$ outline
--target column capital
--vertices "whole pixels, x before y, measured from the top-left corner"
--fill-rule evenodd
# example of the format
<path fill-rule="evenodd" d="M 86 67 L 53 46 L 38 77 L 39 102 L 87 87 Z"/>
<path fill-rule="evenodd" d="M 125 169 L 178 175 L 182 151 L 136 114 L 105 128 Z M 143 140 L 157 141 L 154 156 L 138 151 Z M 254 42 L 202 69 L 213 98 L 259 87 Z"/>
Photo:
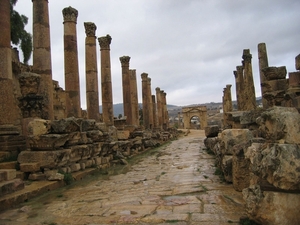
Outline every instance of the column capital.
<path fill-rule="evenodd" d="M 244 68 L 241 64 L 240 66 L 236 66 L 236 70 L 239 74 L 240 73 L 243 71 Z"/>
<path fill-rule="evenodd" d="M 244 62 L 251 62 L 252 56 L 252 54 L 250 54 L 250 50 L 249 49 L 245 49 L 244 48 L 242 57 Z"/>
<path fill-rule="evenodd" d="M 155 90 L 157 91 L 155 92 L 160 92 L 160 88 L 158 87 L 157 86 Z"/>
<path fill-rule="evenodd" d="M 130 57 L 128 56 L 121 56 L 123 57 L 119 57 L 120 61 L 122 66 L 129 66 Z"/>
<path fill-rule="evenodd" d="M 90 22 L 84 22 L 85 32 L 87 37 L 95 37 L 95 32 L 97 28 L 98 27 L 94 24 L 96 23 Z"/>
<path fill-rule="evenodd" d="M 100 47 L 101 50 L 110 50 L 110 46 L 112 39 L 110 35 L 108 34 L 105 36 L 99 37 L 98 40 Z"/>
<path fill-rule="evenodd" d="M 142 73 L 141 75 L 142 81 L 147 81 L 148 75 L 147 73 Z"/>
<path fill-rule="evenodd" d="M 70 6 L 65 8 L 62 11 L 63 16 L 64 20 L 64 24 L 66 22 L 72 22 L 77 23 L 78 11 L 74 8 L 73 8 Z"/>

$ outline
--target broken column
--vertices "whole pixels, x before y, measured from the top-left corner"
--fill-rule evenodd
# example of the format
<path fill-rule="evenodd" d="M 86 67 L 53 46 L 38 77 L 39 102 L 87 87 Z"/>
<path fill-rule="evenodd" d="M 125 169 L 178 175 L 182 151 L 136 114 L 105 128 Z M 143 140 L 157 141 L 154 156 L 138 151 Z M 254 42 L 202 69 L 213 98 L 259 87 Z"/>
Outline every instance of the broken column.
<path fill-rule="evenodd" d="M 268 61 L 268 59 L 266 45 L 265 43 L 259 43 L 258 46 L 258 51 L 259 69 L 260 78 L 261 90 L 261 96 L 263 96 L 265 94 L 266 90 L 265 86 L 263 84 L 266 80 L 266 79 L 262 70 L 267 67 L 269 66 Z M 265 98 L 262 98 L 263 109 L 264 108 L 266 108 L 267 102 Z"/>
<path fill-rule="evenodd" d="M 229 115 L 226 113 L 234 111 L 233 110 L 232 103 L 231 90 L 231 86 L 233 85 L 228 84 L 223 90 L 223 100 L 222 98 L 223 106 L 223 124 L 224 128 L 228 128 L 231 127 L 230 122 L 228 120 Z"/>
<path fill-rule="evenodd" d="M 167 105 L 166 98 L 166 93 L 162 90 L 161 89 L 161 94 L 162 110 L 162 116 L 163 128 L 165 131 L 168 127 L 169 118 L 168 117 Z"/>
<path fill-rule="evenodd" d="M 150 127 L 148 128 L 152 129 L 154 127 L 153 118 L 153 106 L 152 99 L 151 84 L 151 78 L 148 77 L 148 86 L 147 90 L 148 92 L 148 96 L 147 94 L 148 99 L 149 115 L 149 125 Z"/>
<path fill-rule="evenodd" d="M 123 96 L 123 102 L 124 116 L 126 116 L 126 124 L 128 125 L 132 125 L 131 103 L 131 95 L 130 82 L 129 65 L 130 57 L 128 56 L 123 56 L 119 58 L 121 63 L 122 69 L 122 78 Z"/>
<path fill-rule="evenodd" d="M 286 106 L 292 107 L 296 107 L 300 113 L 300 53 L 299 55 L 295 57 L 295 68 L 299 71 L 293 72 L 289 72 L 289 78 L 288 80 L 289 84 L 287 92 L 286 97 L 289 101 L 289 104 Z"/>
<path fill-rule="evenodd" d="M 146 128 L 144 129 L 148 129 L 150 128 L 149 117 L 149 105 L 148 88 L 148 75 L 147 73 L 143 73 L 141 74 L 142 82 L 142 94 L 143 114 L 143 126 Z"/>
<path fill-rule="evenodd" d="M 243 95 L 243 85 L 244 81 L 243 76 L 243 66 L 237 66 L 236 69 L 236 71 L 233 71 L 235 77 L 236 87 L 236 91 L 237 105 L 237 109 L 243 111 L 244 106 Z"/>
<path fill-rule="evenodd" d="M 39 94 L 42 95 L 44 107 L 43 106 L 42 118 L 51 120 L 54 118 L 53 105 L 53 94 L 52 71 L 51 57 L 50 34 L 49 18 L 48 7 L 48 0 L 32 0 L 33 4 L 33 72 L 39 74 L 41 78 L 39 90 Z"/>
<path fill-rule="evenodd" d="M 135 69 L 131 69 L 130 72 L 130 81 L 131 99 L 131 103 L 132 121 L 132 125 L 140 126 L 139 125 L 139 112 L 138 97 L 137 84 L 136 75 L 136 71 Z"/>
<path fill-rule="evenodd" d="M 256 101 L 255 92 L 254 83 L 253 79 L 252 66 L 251 62 L 252 56 L 249 49 L 244 49 L 243 52 L 243 56 L 242 54 L 243 61 L 242 61 L 244 69 L 244 94 L 245 100 L 244 98 L 245 104 L 245 111 L 257 109 L 256 108 Z"/>
<path fill-rule="evenodd" d="M 111 42 L 112 39 L 110 35 L 105 35 L 107 36 L 99 37 L 98 39 L 100 47 L 101 61 L 101 79 L 102 101 L 102 114 L 103 122 L 107 124 L 105 125 L 111 126 L 115 125 L 114 124 L 113 101 L 111 75 L 110 50 L 110 46 Z"/>
<path fill-rule="evenodd" d="M 89 119 L 93 119 L 98 120 L 99 118 L 99 102 L 98 81 L 97 62 L 96 43 L 96 39 L 95 32 L 97 28 L 95 24 L 91 22 L 85 22 L 84 24 L 86 35 L 85 45 L 86 49 L 85 57 L 86 65 L 86 95 L 87 111 L 87 115 Z"/>
<path fill-rule="evenodd" d="M 81 117 L 80 95 L 79 76 L 78 60 L 77 39 L 76 25 L 77 23 L 78 11 L 72 7 L 68 7 L 63 9 L 62 13 L 63 13 L 64 20 L 63 25 L 64 23 L 64 49 L 65 71 L 65 90 L 69 97 L 70 101 L 67 102 L 67 116 Z"/>
<path fill-rule="evenodd" d="M 158 86 L 156 89 L 156 97 L 157 105 L 156 103 L 157 108 L 156 106 L 157 110 L 157 127 L 160 129 L 162 129 L 162 123 L 163 125 L 162 118 L 162 109 L 161 94 L 160 89 Z"/>

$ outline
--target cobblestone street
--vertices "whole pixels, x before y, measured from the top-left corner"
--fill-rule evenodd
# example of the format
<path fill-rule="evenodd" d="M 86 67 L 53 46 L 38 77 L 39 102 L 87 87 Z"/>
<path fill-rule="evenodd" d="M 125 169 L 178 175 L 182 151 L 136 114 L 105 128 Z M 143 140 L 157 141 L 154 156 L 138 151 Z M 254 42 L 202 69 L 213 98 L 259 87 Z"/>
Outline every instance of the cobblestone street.
<path fill-rule="evenodd" d="M 16 209 L 5 211 L 0 214 L 0 224 L 77 224 L 145 224 L 212 225 L 238 224 L 240 217 L 244 215 L 242 193 L 234 191 L 231 184 L 222 183 L 219 177 L 215 175 L 214 156 L 207 154 L 204 148 L 204 131 L 192 130 L 190 134 L 161 147 L 147 157 L 142 158 L 128 169 L 127 173 L 109 176 L 108 179 L 96 179 L 84 182 L 79 182 L 70 188 L 64 188 L 32 200 L 21 205 Z"/>

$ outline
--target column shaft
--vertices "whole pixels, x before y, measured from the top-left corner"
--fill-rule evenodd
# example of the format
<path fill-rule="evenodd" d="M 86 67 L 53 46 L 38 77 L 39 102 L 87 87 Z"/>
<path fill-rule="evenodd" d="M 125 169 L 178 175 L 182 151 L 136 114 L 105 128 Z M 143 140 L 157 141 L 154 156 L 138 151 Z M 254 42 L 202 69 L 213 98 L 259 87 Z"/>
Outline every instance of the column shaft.
<path fill-rule="evenodd" d="M 131 102 L 132 120 L 132 125 L 140 126 L 139 125 L 139 112 L 138 97 L 137 84 L 136 75 L 136 71 L 137 70 L 133 69 L 131 70 L 130 71 L 130 82 L 131 98 Z"/>
<path fill-rule="evenodd" d="M 149 105 L 148 88 L 148 75 L 147 73 L 143 73 L 141 74 L 142 82 L 142 97 L 143 111 L 143 124 L 146 130 L 150 128 L 149 117 Z"/>
<path fill-rule="evenodd" d="M 112 39 L 110 35 L 105 35 L 107 36 L 99 37 L 98 39 L 100 47 L 101 63 L 100 62 L 101 68 L 101 80 L 102 102 L 102 114 L 103 122 L 107 124 L 109 126 L 113 126 L 114 124 L 113 102 L 112 86 L 111 73 L 110 51 L 110 47 L 111 41 Z"/>
<path fill-rule="evenodd" d="M 99 120 L 99 103 L 98 80 L 97 63 L 96 42 L 96 38 L 95 33 L 97 26 L 93 23 L 84 23 L 86 35 L 85 45 L 86 49 L 85 55 L 86 69 L 86 93 L 87 111 L 87 115 L 89 119 L 92 119 Z"/>
<path fill-rule="evenodd" d="M 148 78 L 148 86 L 147 90 L 148 92 L 148 96 L 147 94 L 148 99 L 149 115 L 149 126 L 151 130 L 154 126 L 153 119 L 153 106 L 152 99 L 151 84 L 151 78 Z"/>
<path fill-rule="evenodd" d="M 43 101 L 44 105 L 43 109 L 42 118 L 51 120 L 54 118 L 53 105 L 53 92 L 52 69 L 51 57 L 50 34 L 49 15 L 48 4 L 48 0 L 32 0 L 33 4 L 33 72 L 41 75 L 41 79 L 40 83 L 39 92 L 43 97 Z"/>
<path fill-rule="evenodd" d="M 78 11 L 72 7 L 68 7 L 63 9 L 64 25 L 64 51 L 65 73 L 65 90 L 68 94 L 70 100 L 67 104 L 67 116 L 81 117 L 80 94 L 79 75 L 78 60 L 77 39 L 76 22 L 77 24 Z"/>
<path fill-rule="evenodd" d="M 263 96 L 266 92 L 267 91 L 265 86 L 263 84 L 266 80 L 266 79 L 262 70 L 267 67 L 269 67 L 268 60 L 266 45 L 265 43 L 259 43 L 258 46 L 258 51 L 259 69 L 260 78 L 261 90 L 261 96 Z M 264 98 L 262 98 L 262 100 L 263 108 L 267 108 L 267 100 Z"/>
<path fill-rule="evenodd" d="M 130 57 L 128 56 L 123 56 L 119 58 L 121 63 L 122 69 L 122 78 L 123 96 L 123 102 L 124 116 L 126 116 L 126 124 L 128 125 L 132 125 L 132 121 L 131 104 L 131 95 L 130 82 L 129 65 Z"/>
<path fill-rule="evenodd" d="M 152 95 L 152 105 L 153 119 L 153 128 L 157 128 L 157 120 L 156 105 L 156 100 L 155 95 Z"/>
<path fill-rule="evenodd" d="M 162 123 L 163 125 L 162 118 L 162 108 L 161 95 L 160 88 L 158 87 L 156 88 L 156 92 L 157 108 L 157 124 L 158 128 L 162 129 Z"/>

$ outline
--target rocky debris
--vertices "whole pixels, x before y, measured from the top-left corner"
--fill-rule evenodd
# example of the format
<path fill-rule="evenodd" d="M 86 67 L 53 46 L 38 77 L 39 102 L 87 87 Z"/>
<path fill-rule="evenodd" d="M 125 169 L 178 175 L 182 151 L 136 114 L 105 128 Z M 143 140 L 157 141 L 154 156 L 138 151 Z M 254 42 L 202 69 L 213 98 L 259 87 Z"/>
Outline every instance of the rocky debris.
<path fill-rule="evenodd" d="M 219 132 L 219 126 L 217 125 L 211 125 L 213 126 L 209 126 L 205 127 L 205 136 L 209 138 L 212 137 L 217 137 Z"/>

